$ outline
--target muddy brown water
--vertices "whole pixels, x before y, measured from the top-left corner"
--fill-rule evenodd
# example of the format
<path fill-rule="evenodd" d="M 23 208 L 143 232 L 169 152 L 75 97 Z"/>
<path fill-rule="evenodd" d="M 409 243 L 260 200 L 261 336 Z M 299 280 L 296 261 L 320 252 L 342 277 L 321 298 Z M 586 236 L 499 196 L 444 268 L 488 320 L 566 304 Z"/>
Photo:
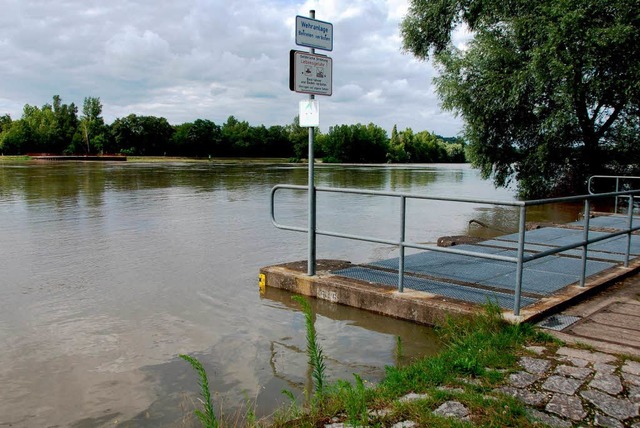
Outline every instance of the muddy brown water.
<path fill-rule="evenodd" d="M 186 353 L 198 357 L 208 370 L 217 405 L 232 415 L 248 399 L 261 417 L 288 400 L 280 391 L 287 388 L 299 397 L 309 382 L 305 352 L 304 318 L 288 294 L 273 289 L 260 296 L 256 277 L 261 266 L 303 259 L 306 255 L 306 235 L 274 229 L 269 220 L 268 201 L 270 188 L 277 183 L 306 184 L 305 166 L 269 164 L 165 163 L 0 163 L 0 426 L 24 427 L 59 426 L 191 426 L 198 385 L 192 370 L 177 354 Z M 329 379 L 349 378 L 354 371 L 373 383 L 381 379 L 386 365 L 401 364 L 437 351 L 439 344 L 430 328 L 314 300 L 320 344 L 327 356 Z M 317 170 L 317 185 L 512 200 L 511 191 L 497 190 L 466 165 L 400 166 L 320 166 Z M 408 201 L 407 237 L 418 242 L 435 242 L 439 236 L 459 234 L 490 236 L 516 229 L 515 210 L 490 206 Z M 396 239 L 398 203 L 386 199 L 319 194 L 317 228 Z M 364 262 L 398 255 L 392 247 L 318 237 L 318 257 Z M 306 193 L 296 191 L 279 193 L 277 215 L 282 222 L 305 226 Z M 530 220 L 570 221 L 577 217 L 575 206 L 558 206 L 530 213 Z M 473 219 L 483 222 L 487 229 L 468 222 Z"/>

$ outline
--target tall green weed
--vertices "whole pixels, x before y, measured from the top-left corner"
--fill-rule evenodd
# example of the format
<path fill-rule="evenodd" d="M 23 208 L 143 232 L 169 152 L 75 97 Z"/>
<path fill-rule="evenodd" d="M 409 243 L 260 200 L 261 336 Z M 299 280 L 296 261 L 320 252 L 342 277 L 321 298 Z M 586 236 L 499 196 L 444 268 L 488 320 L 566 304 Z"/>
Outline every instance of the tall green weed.
<path fill-rule="evenodd" d="M 204 428 L 218 428 L 219 424 L 214 412 L 212 404 L 210 391 L 207 374 L 200 361 L 195 358 L 188 355 L 180 354 L 179 357 L 188 362 L 196 372 L 198 374 L 201 396 L 200 400 L 203 405 L 204 412 L 198 409 L 194 412 Z"/>

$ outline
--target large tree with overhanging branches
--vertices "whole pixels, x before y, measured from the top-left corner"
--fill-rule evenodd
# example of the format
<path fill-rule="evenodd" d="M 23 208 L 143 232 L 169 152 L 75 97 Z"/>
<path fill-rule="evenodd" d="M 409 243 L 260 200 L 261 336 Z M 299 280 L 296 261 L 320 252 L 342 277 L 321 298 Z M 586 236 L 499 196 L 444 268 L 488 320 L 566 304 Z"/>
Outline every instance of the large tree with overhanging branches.
<path fill-rule="evenodd" d="M 605 173 L 632 174 L 640 173 L 640 0 L 411 0 L 410 10 L 401 25 L 404 48 L 420 59 L 433 59 L 440 73 L 434 82 L 444 108 L 459 114 L 465 120 L 464 135 L 468 142 L 472 162 L 486 178 L 492 177 L 496 186 L 507 186 L 515 182 L 521 197 L 527 198 L 584 192 L 588 175 Z M 459 49 L 452 42 L 452 35 L 460 27 L 469 29 L 473 38 Z"/>

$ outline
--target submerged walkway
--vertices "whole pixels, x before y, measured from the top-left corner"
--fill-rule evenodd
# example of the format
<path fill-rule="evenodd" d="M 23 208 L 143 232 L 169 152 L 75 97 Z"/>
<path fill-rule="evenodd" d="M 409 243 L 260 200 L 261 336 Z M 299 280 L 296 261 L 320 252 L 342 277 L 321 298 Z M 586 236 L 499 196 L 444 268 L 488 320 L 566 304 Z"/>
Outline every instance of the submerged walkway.
<path fill-rule="evenodd" d="M 267 285 L 393 316 L 429 324 L 447 312 L 471 312 L 489 301 L 496 303 L 505 310 L 505 316 L 513 308 L 517 266 L 513 263 L 478 258 L 470 256 L 432 251 L 425 251 L 405 256 L 404 293 L 397 292 L 399 258 L 383 260 L 363 265 L 352 265 L 348 262 L 332 261 L 319 261 L 317 277 L 305 276 L 303 262 L 267 267 L 262 270 Z M 521 311 L 518 321 L 535 320 L 564 306 L 635 271 L 640 265 L 640 236 L 633 234 L 630 240 L 630 267 L 623 266 L 628 240 L 624 234 L 589 245 L 585 287 L 578 286 L 582 269 L 582 250 L 577 248 L 524 263 L 522 282 Z M 583 222 L 579 221 L 561 226 L 545 227 L 525 232 L 525 255 L 536 253 L 583 241 Z M 516 256 L 519 234 L 509 234 L 474 244 L 458 245 L 455 249 L 509 256 Z M 626 228 L 628 220 L 627 216 L 607 215 L 589 219 L 589 237 L 593 238 Z"/>

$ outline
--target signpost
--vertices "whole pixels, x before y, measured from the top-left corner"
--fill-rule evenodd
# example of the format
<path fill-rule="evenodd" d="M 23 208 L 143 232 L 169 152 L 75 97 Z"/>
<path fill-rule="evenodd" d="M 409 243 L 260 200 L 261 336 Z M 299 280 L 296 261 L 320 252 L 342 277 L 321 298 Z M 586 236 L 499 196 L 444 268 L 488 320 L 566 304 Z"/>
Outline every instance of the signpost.
<path fill-rule="evenodd" d="M 310 94 L 308 101 L 300 101 L 299 125 L 303 127 L 308 127 L 309 132 L 308 159 L 308 276 L 314 276 L 316 271 L 316 198 L 314 180 L 314 135 L 315 127 L 319 126 L 319 107 L 314 95 L 332 96 L 332 59 L 327 56 L 315 54 L 315 48 L 328 51 L 333 51 L 333 25 L 327 22 L 315 20 L 315 10 L 310 10 L 310 18 L 296 16 L 296 32 L 295 41 L 297 45 L 309 47 L 310 53 L 294 50 L 290 50 L 290 90 L 297 92 Z"/>

